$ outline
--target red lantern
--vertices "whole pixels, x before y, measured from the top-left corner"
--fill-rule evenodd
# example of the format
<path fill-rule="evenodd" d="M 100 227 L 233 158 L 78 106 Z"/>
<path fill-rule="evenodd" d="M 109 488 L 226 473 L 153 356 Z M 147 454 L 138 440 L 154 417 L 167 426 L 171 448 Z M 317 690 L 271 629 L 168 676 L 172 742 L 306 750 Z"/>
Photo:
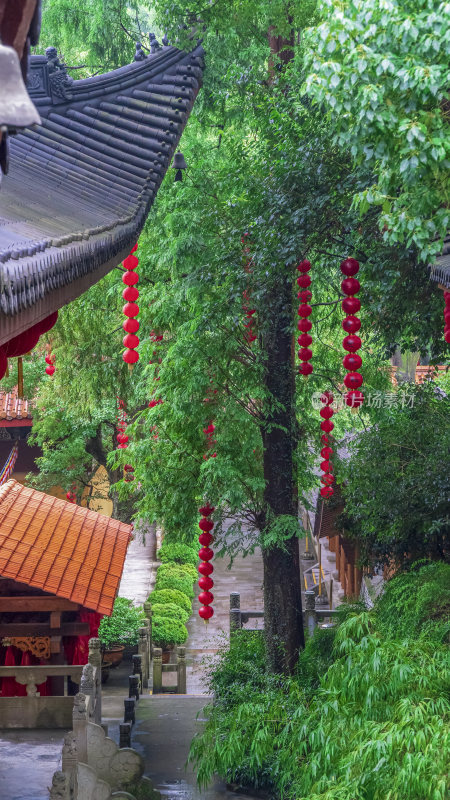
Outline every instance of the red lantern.
<path fill-rule="evenodd" d="M 305 259 L 297 266 L 297 270 L 302 273 L 305 273 L 309 271 L 311 267 L 311 263 L 307 260 Z"/>
<path fill-rule="evenodd" d="M 203 532 L 199 537 L 199 542 L 202 546 L 206 546 L 207 547 L 211 544 L 213 540 L 213 536 L 208 532 Z"/>
<path fill-rule="evenodd" d="M 199 523 L 199 528 L 203 531 L 208 532 L 212 530 L 214 526 L 214 522 L 205 518 L 202 518 Z"/>
<path fill-rule="evenodd" d="M 320 415 L 324 420 L 329 419 L 333 416 L 334 412 L 333 409 L 327 406 L 319 411 Z"/>
<path fill-rule="evenodd" d="M 301 274 L 297 279 L 297 283 L 299 287 L 303 288 L 307 288 L 311 285 L 311 280 L 310 276 L 306 274 Z"/>
<path fill-rule="evenodd" d="M 139 311 L 139 307 L 136 303 L 132 302 L 128 302 L 130 303 L 126 303 L 123 307 L 123 312 L 125 316 L 130 317 L 135 317 L 138 315 Z"/>
<path fill-rule="evenodd" d="M 312 307 L 308 304 L 303 304 L 299 306 L 298 311 L 298 315 L 302 317 L 308 317 L 312 312 Z"/>
<path fill-rule="evenodd" d="M 312 357 L 312 350 L 309 348 L 305 347 L 305 348 L 300 349 L 298 353 L 298 356 L 301 361 L 309 361 Z"/>
<path fill-rule="evenodd" d="M 321 496 L 326 499 L 327 498 L 328 498 L 334 494 L 333 490 L 331 486 L 324 486 L 320 491 Z"/>
<path fill-rule="evenodd" d="M 136 350 L 130 349 L 128 349 L 124 351 L 123 355 L 123 359 L 127 364 L 131 365 L 135 363 L 139 360 L 139 354 Z"/>
<path fill-rule="evenodd" d="M 340 266 L 341 272 L 345 275 L 349 277 L 353 276 L 357 274 L 359 270 L 359 263 L 356 259 L 352 258 L 348 258 L 341 262 Z"/>
<path fill-rule="evenodd" d="M 344 383 L 347 388 L 352 389 L 357 389 L 361 386 L 363 382 L 363 378 L 361 374 L 357 372 L 348 372 L 344 379 Z"/>
<path fill-rule="evenodd" d="M 198 571 L 201 575 L 205 576 L 209 576 L 213 573 L 214 569 L 212 564 L 205 562 L 201 562 L 198 567 Z"/>
<path fill-rule="evenodd" d="M 305 376 L 306 376 L 310 375 L 313 371 L 313 366 L 312 364 L 308 362 L 303 362 L 305 363 L 300 364 L 298 370 L 299 368 L 299 373 Z"/>
<path fill-rule="evenodd" d="M 140 326 L 138 320 L 130 318 L 124 321 L 122 326 L 124 330 L 128 333 L 136 333 L 139 329 Z"/>
<path fill-rule="evenodd" d="M 298 300 L 299 299 L 303 303 L 307 303 L 312 297 L 312 293 L 309 289 L 305 289 L 297 293 Z"/>
<path fill-rule="evenodd" d="M 139 259 L 135 256 L 131 254 L 123 260 L 123 267 L 127 270 L 132 270 L 136 269 L 139 263 Z"/>
<path fill-rule="evenodd" d="M 122 275 L 122 281 L 126 286 L 131 287 L 135 285 L 139 282 L 139 276 L 138 274 L 134 272 L 128 271 Z"/>
<path fill-rule="evenodd" d="M 357 407 L 361 406 L 364 401 L 364 396 L 362 392 L 352 391 L 347 393 L 345 397 L 345 401 L 347 405 L 353 408 L 357 408 Z"/>
<path fill-rule="evenodd" d="M 330 405 L 331 405 L 334 399 L 333 395 L 330 391 L 326 391 L 321 395 L 320 400 L 323 404 Z"/>
<path fill-rule="evenodd" d="M 362 365 L 362 361 L 361 357 L 357 354 L 353 353 L 349 353 L 344 357 L 343 361 L 343 365 L 347 370 L 354 371 L 359 369 Z"/>
<path fill-rule="evenodd" d="M 342 281 L 341 286 L 342 292 L 347 295 L 351 296 L 357 294 L 360 290 L 360 284 L 358 280 L 354 278 L 347 278 Z"/>
<path fill-rule="evenodd" d="M 304 333 L 299 336 L 297 340 L 299 345 L 302 347 L 308 347 L 312 342 L 312 338 L 309 334 L 305 333 Z"/>
<path fill-rule="evenodd" d="M 321 483 L 326 485 L 330 485 L 334 482 L 335 478 L 334 477 L 331 473 L 327 473 L 321 477 Z"/>
<path fill-rule="evenodd" d="M 330 433 L 334 428 L 334 423 L 331 422 L 331 420 L 324 420 L 320 425 L 321 428 L 323 432 Z"/>
<path fill-rule="evenodd" d="M 50 365 L 46 367 L 45 371 L 47 375 L 52 376 L 55 372 L 55 367 L 52 365 Z"/>
<path fill-rule="evenodd" d="M 310 320 L 306 319 L 301 319 L 300 321 L 299 319 L 297 326 L 298 330 L 305 333 L 310 331 L 312 327 L 312 323 Z"/>
<path fill-rule="evenodd" d="M 323 433 L 320 438 L 322 443 L 327 445 L 331 443 L 331 438 L 325 433 Z"/>
<path fill-rule="evenodd" d="M 214 585 L 214 583 L 212 579 L 206 576 L 205 577 L 201 577 L 198 582 L 198 584 L 201 589 L 205 591 L 209 591 Z"/>
<path fill-rule="evenodd" d="M 129 440 L 129 436 L 123 433 L 120 433 L 117 437 L 117 441 L 121 444 L 126 444 Z"/>
<path fill-rule="evenodd" d="M 127 287 L 123 290 L 122 295 L 123 299 L 130 302 L 133 302 L 138 299 L 139 295 L 139 291 L 134 286 L 130 286 L 128 287 Z"/>
<path fill-rule="evenodd" d="M 213 602 L 214 598 L 214 596 L 211 592 L 207 591 L 203 591 L 199 594 L 198 598 L 199 602 L 203 605 L 209 605 Z"/>
<path fill-rule="evenodd" d="M 326 460 L 321 462 L 320 467 L 321 470 L 326 473 L 331 473 L 333 470 L 333 466 L 330 461 Z"/>
<path fill-rule="evenodd" d="M 333 450 L 330 446 L 326 446 L 322 448 L 321 452 L 321 456 L 326 460 L 328 460 L 332 454 Z"/>
<path fill-rule="evenodd" d="M 349 335 L 343 338 L 343 345 L 344 349 L 350 352 L 354 353 L 360 348 L 362 343 L 360 337 L 356 335 Z"/>
<path fill-rule="evenodd" d="M 350 334 L 357 333 L 361 327 L 361 323 L 360 319 L 354 316 L 347 316 L 342 322 L 342 327 L 346 332 Z"/>
<path fill-rule="evenodd" d="M 355 297 L 351 296 L 345 298 L 342 302 L 342 307 L 343 311 L 347 314 L 353 315 L 359 311 L 361 307 L 361 303 L 359 299 Z"/>
<path fill-rule="evenodd" d="M 139 339 L 136 335 L 128 333 L 123 339 L 123 346 L 127 348 L 136 348 L 139 344 Z"/>
<path fill-rule="evenodd" d="M 214 613 L 213 609 L 209 606 L 201 606 L 199 610 L 199 616 L 206 621 L 210 619 L 213 615 Z"/>
<path fill-rule="evenodd" d="M 206 504 L 199 509 L 199 513 L 203 516 L 209 516 L 214 512 L 215 508 L 210 506 L 209 504 Z"/>

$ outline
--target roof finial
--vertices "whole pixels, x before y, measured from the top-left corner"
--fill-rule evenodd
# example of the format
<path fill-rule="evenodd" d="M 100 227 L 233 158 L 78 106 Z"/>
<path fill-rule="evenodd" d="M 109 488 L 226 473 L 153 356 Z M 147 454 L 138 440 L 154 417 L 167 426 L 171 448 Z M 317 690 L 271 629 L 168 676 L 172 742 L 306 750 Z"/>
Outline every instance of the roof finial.
<path fill-rule="evenodd" d="M 161 46 L 157 40 L 155 34 L 151 32 L 149 32 L 148 37 L 149 37 L 150 47 L 150 53 L 153 54 L 160 50 Z"/>
<path fill-rule="evenodd" d="M 165 47 L 169 46 L 169 41 L 168 36 L 166 31 L 162 39 L 162 45 Z"/>
<path fill-rule="evenodd" d="M 133 59 L 135 62 L 139 62 L 145 60 L 146 56 L 142 49 L 142 45 L 141 42 L 136 42 L 135 45 L 135 50 L 134 59 Z"/>

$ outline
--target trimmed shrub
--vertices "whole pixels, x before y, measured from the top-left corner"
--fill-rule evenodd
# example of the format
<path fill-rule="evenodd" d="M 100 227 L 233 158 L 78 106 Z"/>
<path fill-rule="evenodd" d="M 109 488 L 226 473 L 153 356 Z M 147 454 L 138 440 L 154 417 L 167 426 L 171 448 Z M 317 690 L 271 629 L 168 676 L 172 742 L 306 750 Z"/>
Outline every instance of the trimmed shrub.
<path fill-rule="evenodd" d="M 199 560 L 198 555 L 198 546 L 197 549 L 184 543 L 178 542 L 168 542 L 164 541 L 157 555 L 158 559 L 163 563 L 170 562 L 181 564 L 188 564 L 196 567 Z"/>
<path fill-rule="evenodd" d="M 159 617 L 169 617 L 175 619 L 179 619 L 182 623 L 186 623 L 192 613 L 185 610 L 185 609 L 174 603 L 161 604 L 161 603 L 151 605 L 154 618 Z"/>
<path fill-rule="evenodd" d="M 194 579 L 190 571 L 192 568 L 188 565 L 168 564 L 164 564 L 158 568 L 155 588 L 158 590 L 163 589 L 176 589 L 182 592 L 193 600 L 194 595 L 193 586 Z"/>
<path fill-rule="evenodd" d="M 168 617 L 155 615 L 152 622 L 152 640 L 154 645 L 158 647 L 165 648 L 174 645 L 180 645 L 184 643 L 189 635 L 184 624 L 179 620 Z"/>
<path fill-rule="evenodd" d="M 182 576 L 189 576 L 191 582 L 195 582 L 197 578 L 197 569 L 191 564 L 186 564 L 188 563 L 181 564 L 173 562 L 162 563 L 158 569 L 157 576 L 169 574 L 176 574 Z"/>
<path fill-rule="evenodd" d="M 190 615 L 192 611 L 191 601 L 185 593 L 176 589 L 156 589 L 150 594 L 148 598 L 152 605 L 162 605 L 173 604 L 185 610 Z"/>

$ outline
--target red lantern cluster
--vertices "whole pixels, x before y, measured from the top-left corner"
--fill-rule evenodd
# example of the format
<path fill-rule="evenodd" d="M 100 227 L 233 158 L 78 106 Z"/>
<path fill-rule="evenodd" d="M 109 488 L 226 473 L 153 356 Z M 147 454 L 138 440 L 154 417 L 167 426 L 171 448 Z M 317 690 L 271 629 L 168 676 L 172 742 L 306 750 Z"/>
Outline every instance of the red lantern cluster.
<path fill-rule="evenodd" d="M 444 339 L 447 344 L 450 344 L 450 291 L 445 289 L 444 294 L 444 300 L 445 304 L 444 309 Z"/>
<path fill-rule="evenodd" d="M 245 314 L 245 319 L 244 326 L 245 330 L 244 337 L 246 342 L 250 344 L 257 339 L 255 331 L 256 321 L 254 318 L 256 311 L 251 305 L 250 291 L 247 288 L 243 293 L 243 298 L 244 302 L 242 307 Z M 241 243 L 244 245 L 243 250 L 245 258 L 245 270 L 249 276 L 252 272 L 252 259 L 250 253 L 250 248 L 247 242 L 248 235 L 250 234 L 246 233 L 241 237 Z"/>
<path fill-rule="evenodd" d="M 323 459 L 320 465 L 323 474 L 321 478 L 322 487 L 320 491 L 321 496 L 325 499 L 331 497 L 334 493 L 332 486 L 334 479 L 332 462 L 330 460 L 333 450 L 330 444 L 330 437 L 329 435 L 334 428 L 334 423 L 330 420 L 334 414 L 334 410 L 331 406 L 334 398 L 332 392 L 326 391 L 321 396 L 321 401 L 324 406 L 320 411 L 320 416 L 323 418 L 320 426 L 323 433 L 321 438 L 324 445 L 321 451 L 321 455 Z"/>
<path fill-rule="evenodd" d="M 355 296 L 360 290 L 360 283 L 354 276 L 359 272 L 359 262 L 353 258 L 347 258 L 340 265 L 341 272 L 346 276 L 341 284 L 342 291 L 346 296 L 342 302 L 342 309 L 347 315 L 342 322 L 342 326 L 347 335 L 343 338 L 343 348 L 348 352 L 343 361 L 343 365 L 348 372 L 344 379 L 344 383 L 348 391 L 345 396 L 345 401 L 348 406 L 355 408 L 361 406 L 364 400 L 364 395 L 359 389 L 363 382 L 363 377 L 358 371 L 362 364 L 362 360 L 357 352 L 361 346 L 361 339 L 357 334 L 361 326 L 361 320 L 355 315 L 361 308 L 361 301 Z"/>
<path fill-rule="evenodd" d="M 55 372 L 55 368 L 54 364 L 55 360 L 55 356 L 48 352 L 46 356 L 45 357 L 45 361 L 47 365 L 45 369 L 46 374 L 52 377 Z"/>
<path fill-rule="evenodd" d="M 118 399 L 119 409 L 117 427 L 117 445 L 118 449 L 127 449 L 129 440 L 129 438 L 126 432 L 127 426 L 127 416 L 125 403 L 120 399 Z M 134 480 L 134 469 L 132 465 L 126 464 L 124 467 L 124 481 L 129 482 Z"/>
<path fill-rule="evenodd" d="M 198 568 L 201 577 L 198 582 L 201 591 L 198 597 L 201 606 L 198 612 L 200 617 L 207 622 L 214 614 L 213 608 L 211 607 L 214 597 L 210 590 L 213 588 L 214 583 L 210 576 L 214 570 L 213 565 L 210 563 L 214 554 L 210 546 L 213 541 L 212 531 L 214 527 L 214 523 L 210 518 L 215 509 L 207 503 L 199 509 L 199 513 L 202 515 L 199 524 L 200 532 L 199 541 L 201 548 L 198 554 L 201 561 Z"/>
<path fill-rule="evenodd" d="M 298 309 L 298 315 L 300 319 L 297 326 L 300 333 L 297 340 L 300 347 L 298 354 L 300 362 L 299 369 L 299 373 L 306 377 L 313 372 L 313 366 L 310 362 L 313 354 L 311 349 L 312 339 L 309 332 L 312 327 L 312 323 L 308 318 L 312 312 L 312 308 L 309 302 L 312 296 L 311 290 L 308 288 L 311 283 L 311 279 L 308 273 L 311 267 L 309 260 L 304 260 L 297 266 L 297 270 L 300 274 L 297 278 L 297 283 L 299 290 L 297 296 L 300 302 Z"/>
<path fill-rule="evenodd" d="M 122 282 L 126 285 L 121 295 L 126 302 L 123 308 L 123 312 L 127 319 L 123 324 L 125 335 L 123 339 L 123 344 L 126 349 L 123 354 L 123 360 L 128 364 L 130 369 L 139 359 L 139 354 L 136 349 L 139 344 L 139 339 L 136 334 L 139 329 L 139 323 L 136 318 L 139 312 L 139 307 L 136 302 L 139 296 L 139 292 L 136 287 L 139 280 L 139 276 L 135 271 L 139 263 L 139 259 L 134 254 L 138 247 L 137 243 L 132 249 L 129 255 L 123 262 L 123 266 L 125 270 L 122 277 Z"/>

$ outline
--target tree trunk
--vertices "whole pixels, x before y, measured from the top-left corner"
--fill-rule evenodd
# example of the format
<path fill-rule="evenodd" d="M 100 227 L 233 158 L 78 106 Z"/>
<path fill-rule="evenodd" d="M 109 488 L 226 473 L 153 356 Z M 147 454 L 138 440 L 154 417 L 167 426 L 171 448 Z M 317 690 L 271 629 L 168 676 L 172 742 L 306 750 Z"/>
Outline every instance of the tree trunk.
<path fill-rule="evenodd" d="M 293 379 L 292 354 L 292 285 L 281 275 L 278 283 L 268 300 L 267 306 L 270 318 L 263 344 L 266 356 L 266 373 L 265 384 L 273 399 L 266 414 L 266 423 L 263 435 L 264 453 L 264 474 L 266 485 L 264 495 L 268 527 L 278 516 L 285 515 L 297 516 L 293 468 L 293 460 L 295 417 L 295 387 Z M 298 538 L 294 536 L 284 541 L 284 547 L 279 546 L 263 549 L 264 581 L 265 636 L 269 665 L 272 671 L 291 675 L 297 661 L 299 649 L 304 646 L 299 559 Z"/>

